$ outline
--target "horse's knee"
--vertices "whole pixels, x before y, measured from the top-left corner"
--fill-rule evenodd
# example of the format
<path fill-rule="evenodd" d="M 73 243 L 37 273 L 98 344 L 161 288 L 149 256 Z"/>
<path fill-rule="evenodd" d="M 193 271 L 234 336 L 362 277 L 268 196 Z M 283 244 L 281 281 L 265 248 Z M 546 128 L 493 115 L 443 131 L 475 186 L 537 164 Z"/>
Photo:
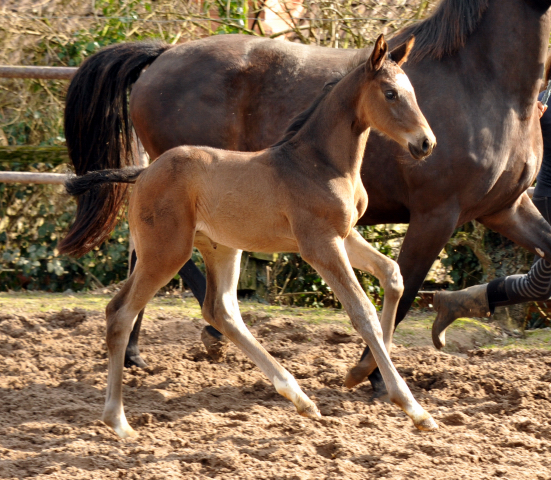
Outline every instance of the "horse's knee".
<path fill-rule="evenodd" d="M 385 294 L 391 293 L 399 298 L 402 296 L 404 289 L 403 278 L 399 267 L 396 262 L 392 262 L 389 266 L 389 270 L 388 275 L 384 284 Z"/>

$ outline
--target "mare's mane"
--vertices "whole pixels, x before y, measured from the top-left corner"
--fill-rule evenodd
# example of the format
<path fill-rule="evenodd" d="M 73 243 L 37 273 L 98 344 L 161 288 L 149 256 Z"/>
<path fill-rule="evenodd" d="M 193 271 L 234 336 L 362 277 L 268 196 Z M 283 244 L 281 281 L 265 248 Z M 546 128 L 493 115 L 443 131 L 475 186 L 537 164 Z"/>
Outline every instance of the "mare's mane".
<path fill-rule="evenodd" d="M 424 20 L 400 31 L 394 38 L 398 40 L 398 44 L 403 43 L 411 36 L 415 36 L 415 44 L 408 58 L 408 63 L 417 62 L 428 56 L 438 60 L 447 55 L 451 55 L 464 46 L 467 37 L 475 31 L 484 13 L 488 7 L 489 0 L 442 0 L 433 14 Z"/>

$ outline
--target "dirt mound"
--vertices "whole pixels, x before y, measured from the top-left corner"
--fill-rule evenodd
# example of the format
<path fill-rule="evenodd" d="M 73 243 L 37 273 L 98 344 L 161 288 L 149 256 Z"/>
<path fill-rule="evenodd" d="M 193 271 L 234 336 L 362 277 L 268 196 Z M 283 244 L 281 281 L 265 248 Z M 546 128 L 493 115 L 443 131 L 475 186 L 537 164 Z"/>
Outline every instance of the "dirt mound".
<path fill-rule="evenodd" d="M 472 350 L 462 355 L 448 355 L 427 347 L 394 347 L 393 360 L 415 396 L 440 424 L 440 431 L 428 434 L 415 430 L 410 420 L 395 407 L 383 402 L 370 402 L 371 388 L 366 384 L 350 392 L 341 386 L 346 370 L 361 353 L 362 343 L 355 334 L 337 325 L 308 325 L 298 316 L 274 316 L 259 310 L 245 313 L 245 321 L 271 354 L 293 373 L 305 391 L 317 404 L 323 416 L 318 422 L 298 416 L 291 403 L 279 396 L 257 368 L 233 346 L 223 364 L 211 362 L 200 343 L 202 320 L 161 315 L 145 321 L 142 346 L 149 368 L 125 370 L 124 391 L 128 419 L 141 436 L 134 440 L 120 440 L 100 421 L 107 369 L 103 314 L 76 309 L 40 314 L 0 313 L 0 478 L 153 479 L 380 479 L 483 479 L 498 478 L 542 480 L 551 478 L 551 353 L 538 350 Z"/>

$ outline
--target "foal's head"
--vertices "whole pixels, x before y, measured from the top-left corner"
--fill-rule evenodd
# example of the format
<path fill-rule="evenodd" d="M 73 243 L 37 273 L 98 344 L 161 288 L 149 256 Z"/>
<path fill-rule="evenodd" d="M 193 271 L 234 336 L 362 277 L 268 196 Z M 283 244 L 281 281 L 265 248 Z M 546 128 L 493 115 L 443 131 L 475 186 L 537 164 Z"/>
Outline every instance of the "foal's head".
<path fill-rule="evenodd" d="M 388 46 L 384 39 L 383 35 L 379 35 L 372 53 L 365 65 L 368 82 L 362 93 L 360 103 L 364 108 L 363 112 L 365 119 L 370 125 L 391 138 L 407 149 L 415 159 L 422 159 L 430 155 L 436 143 L 435 137 L 417 103 L 414 90 L 408 78 L 400 66 L 406 61 L 414 43 L 413 36 L 409 41 L 395 49 L 388 56 Z"/>

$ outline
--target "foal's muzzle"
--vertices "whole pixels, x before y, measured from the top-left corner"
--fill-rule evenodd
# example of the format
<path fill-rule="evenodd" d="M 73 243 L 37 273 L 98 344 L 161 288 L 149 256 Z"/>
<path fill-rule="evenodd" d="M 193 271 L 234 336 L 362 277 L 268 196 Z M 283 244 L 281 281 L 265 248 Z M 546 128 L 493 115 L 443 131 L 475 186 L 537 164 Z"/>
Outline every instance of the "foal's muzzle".
<path fill-rule="evenodd" d="M 436 144 L 436 142 L 432 140 L 427 137 L 425 137 L 415 144 L 412 143 L 408 143 L 408 148 L 410 153 L 414 159 L 419 160 L 423 159 L 431 155 L 433 149 Z"/>

